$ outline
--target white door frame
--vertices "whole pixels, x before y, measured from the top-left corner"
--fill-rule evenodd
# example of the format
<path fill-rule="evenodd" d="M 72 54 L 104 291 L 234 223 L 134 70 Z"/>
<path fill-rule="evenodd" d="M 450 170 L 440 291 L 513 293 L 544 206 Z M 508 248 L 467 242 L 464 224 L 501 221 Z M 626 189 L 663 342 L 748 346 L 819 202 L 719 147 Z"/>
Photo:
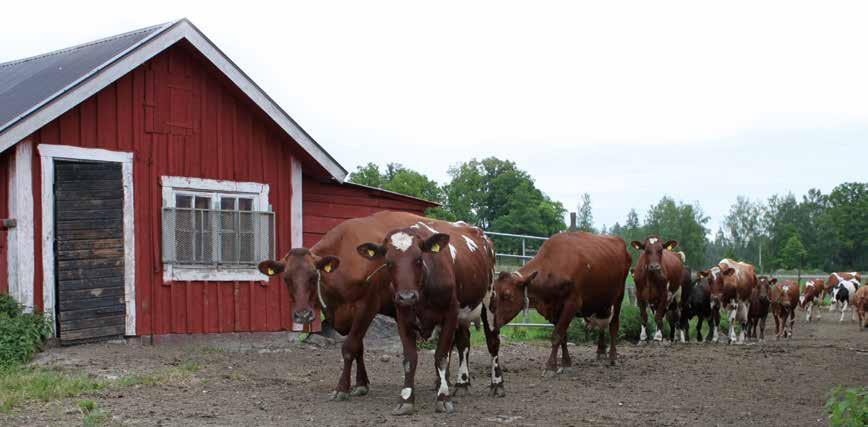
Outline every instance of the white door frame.
<path fill-rule="evenodd" d="M 44 312 L 56 318 L 55 283 L 55 254 L 54 250 L 55 236 L 54 218 L 55 214 L 54 174 L 54 160 L 78 160 L 122 163 L 123 205 L 125 301 L 126 305 L 125 336 L 136 336 L 135 262 L 135 247 L 133 173 L 133 153 L 61 145 L 39 144 L 38 149 L 41 158 L 42 208 L 42 233 L 43 287 Z"/>

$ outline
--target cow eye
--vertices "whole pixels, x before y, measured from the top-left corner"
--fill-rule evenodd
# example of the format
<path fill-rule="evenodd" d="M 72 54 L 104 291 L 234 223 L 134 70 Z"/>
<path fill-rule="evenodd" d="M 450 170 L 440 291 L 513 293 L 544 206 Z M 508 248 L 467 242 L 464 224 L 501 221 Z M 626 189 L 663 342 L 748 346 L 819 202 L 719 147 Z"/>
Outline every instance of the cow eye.
<path fill-rule="evenodd" d="M 415 259 L 415 263 L 418 265 L 421 265 L 423 261 L 421 257 L 419 257 Z"/>

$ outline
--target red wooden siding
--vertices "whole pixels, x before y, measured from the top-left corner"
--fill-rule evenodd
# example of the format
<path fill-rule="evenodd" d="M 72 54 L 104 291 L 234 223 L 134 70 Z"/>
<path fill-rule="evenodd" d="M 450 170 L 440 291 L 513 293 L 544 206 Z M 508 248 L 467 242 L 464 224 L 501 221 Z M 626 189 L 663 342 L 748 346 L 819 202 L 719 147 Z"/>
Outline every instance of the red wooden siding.
<path fill-rule="evenodd" d="M 303 239 L 305 247 L 313 246 L 329 230 L 346 219 L 367 216 L 380 211 L 389 210 L 404 211 L 423 215 L 426 208 L 436 206 L 431 203 L 358 186 L 319 182 L 313 178 L 305 176 L 303 180 L 302 200 L 303 210 Z"/>
<path fill-rule="evenodd" d="M 162 201 L 160 177 L 165 175 L 266 183 L 270 186 L 270 202 L 277 218 L 277 252 L 286 253 L 290 248 L 291 159 L 296 145 L 198 53 L 180 43 L 158 55 L 34 134 L 35 144 L 58 144 L 134 152 L 134 183 L 136 262 L 137 335 L 258 331 L 275 331 L 290 328 L 289 298 L 286 288 L 275 279 L 265 284 L 254 282 L 209 282 L 163 283 L 160 224 Z M 34 153 L 34 200 L 39 201 L 41 169 L 38 154 Z M 36 305 L 42 308 L 41 269 L 37 269 Z M 41 203 L 35 204 L 36 236 L 41 236 Z M 36 239 L 36 265 L 41 265 L 41 237 Z"/>
<path fill-rule="evenodd" d="M 4 219 L 9 217 L 9 205 L 8 207 L 9 195 L 10 170 L 14 159 L 14 150 L 10 148 L 7 152 L 0 154 L 0 220 Z M 8 278 L 8 259 L 7 236 L 8 232 L 0 230 L 0 294 L 7 294 L 9 289 Z"/>

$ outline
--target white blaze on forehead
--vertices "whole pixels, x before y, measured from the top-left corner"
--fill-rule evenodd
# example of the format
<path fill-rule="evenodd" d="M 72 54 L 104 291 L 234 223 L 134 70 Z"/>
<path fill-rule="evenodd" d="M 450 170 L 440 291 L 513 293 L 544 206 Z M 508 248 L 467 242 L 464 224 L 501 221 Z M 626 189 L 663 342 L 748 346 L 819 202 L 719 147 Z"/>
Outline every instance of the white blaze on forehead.
<path fill-rule="evenodd" d="M 462 236 L 466 243 L 468 248 L 471 252 L 475 252 L 476 251 L 478 247 L 476 243 L 471 239 L 465 235 L 462 235 Z"/>
<path fill-rule="evenodd" d="M 457 251 L 453 244 L 449 243 L 448 245 L 450 250 L 451 258 L 452 256 L 453 261 L 455 261 L 457 256 Z"/>
<path fill-rule="evenodd" d="M 412 388 L 408 387 L 401 389 L 401 396 L 403 400 L 407 400 L 411 397 L 412 393 Z"/>
<path fill-rule="evenodd" d="M 403 252 L 407 250 L 411 246 L 413 241 L 413 236 L 403 232 L 399 232 L 392 235 L 390 240 L 393 247 L 398 250 Z"/>
<path fill-rule="evenodd" d="M 650 245 L 651 244 L 655 244 L 658 240 L 657 238 L 653 238 L 653 237 L 648 239 Z"/>

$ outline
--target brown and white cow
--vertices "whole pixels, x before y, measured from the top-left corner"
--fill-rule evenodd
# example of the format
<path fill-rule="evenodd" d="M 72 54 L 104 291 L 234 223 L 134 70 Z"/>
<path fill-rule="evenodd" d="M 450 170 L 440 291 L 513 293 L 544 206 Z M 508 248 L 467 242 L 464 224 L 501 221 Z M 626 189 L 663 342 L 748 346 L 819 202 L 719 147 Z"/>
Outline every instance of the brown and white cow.
<path fill-rule="evenodd" d="M 862 276 L 860 272 L 832 272 L 826 281 L 825 294 L 832 297 L 833 290 L 837 288 L 842 283 L 848 281 L 855 281 L 857 286 L 861 284 Z M 839 309 L 840 303 L 835 298 L 831 298 L 831 303 L 829 309 L 830 312 Z M 843 311 L 842 316 L 843 318 Z"/>
<path fill-rule="evenodd" d="M 514 273 L 502 272 L 495 281 L 493 305 L 496 330 L 508 323 L 523 309 L 533 307 L 545 318 L 555 326 L 551 339 L 551 354 L 545 366 L 545 375 L 551 375 L 560 371 L 557 358 L 558 348 L 562 350 L 562 367 L 571 367 L 571 361 L 567 348 L 566 333 L 571 320 L 576 317 L 583 317 L 587 324 L 600 329 L 597 350 L 598 358 L 605 358 L 605 328 L 608 327 L 610 339 L 609 360 L 612 365 L 617 359 L 616 343 L 620 322 L 619 316 L 625 289 L 625 282 L 632 260 L 623 241 L 618 237 L 601 236 L 583 232 L 564 232 L 555 235 L 545 241 L 535 257 Z"/>
<path fill-rule="evenodd" d="M 806 310 L 806 321 L 810 323 L 813 319 L 814 311 L 816 307 L 817 314 L 816 318 L 820 321 L 821 317 L 819 308 L 825 293 L 825 281 L 822 279 L 814 279 L 806 281 L 806 282 L 803 294 L 800 298 L 799 303 L 800 307 Z"/>
<path fill-rule="evenodd" d="M 717 306 L 729 311 L 729 331 L 728 335 L 730 343 L 743 344 L 746 331 L 752 291 L 756 286 L 757 281 L 754 266 L 750 264 L 734 261 L 730 259 L 724 259 L 716 266 L 719 272 L 715 273 L 712 268 L 699 273 L 704 277 L 713 276 L 711 292 L 712 305 Z M 735 321 L 741 322 L 741 331 L 737 340 L 735 332 Z"/>
<path fill-rule="evenodd" d="M 793 334 L 793 328 L 795 320 L 795 312 L 799 299 L 800 290 L 798 284 L 790 280 L 783 280 L 777 283 L 776 279 L 772 279 L 773 286 L 771 292 L 771 301 L 773 314 L 775 319 L 776 333 L 776 338 L 791 338 Z"/>
<path fill-rule="evenodd" d="M 640 343 L 644 343 L 647 338 L 647 309 L 649 305 L 654 313 L 656 326 L 655 341 L 661 341 L 663 337 L 663 319 L 668 309 L 679 309 L 682 296 L 682 276 L 683 264 L 681 258 L 671 251 L 678 245 L 677 241 L 671 240 L 664 242 L 657 236 L 649 236 L 643 242 L 632 241 L 631 246 L 641 253 L 634 271 L 634 278 L 641 321 Z M 685 331 L 679 330 L 681 341 L 685 341 Z"/>
<path fill-rule="evenodd" d="M 503 383 L 498 364 L 499 338 L 491 324 L 492 319 L 482 314 L 483 302 L 490 290 L 494 264 L 494 256 L 491 241 L 477 228 L 464 224 L 433 220 L 424 220 L 413 226 L 391 231 L 380 241 L 362 243 L 356 250 L 364 258 L 384 267 L 383 275 L 389 278 L 390 290 L 395 305 L 398 328 L 403 348 L 404 383 L 394 415 L 408 415 L 414 412 L 416 395 L 415 374 L 418 358 L 417 337 L 428 340 L 436 328 L 440 329 L 434 360 L 437 382 L 436 412 L 453 412 L 447 375 L 449 359 L 454 337 L 459 353 L 459 377 L 456 390 L 469 386 L 470 380 L 467 365 L 469 349 L 469 324 L 481 317 L 492 358 L 492 369 L 498 373 L 492 376 L 491 393 L 500 397 L 504 394 Z"/>
<path fill-rule="evenodd" d="M 388 278 L 378 272 L 376 266 L 358 257 L 356 247 L 364 242 L 382 239 L 389 230 L 411 225 L 425 218 L 407 213 L 397 212 L 381 212 L 370 216 L 347 220 L 326 233 L 319 242 L 309 249 L 303 248 L 293 248 L 283 259 L 262 261 L 259 265 L 259 271 L 269 276 L 279 275 L 288 288 L 292 301 L 292 319 L 297 324 L 310 324 L 321 309 L 326 319 L 336 331 L 347 337 L 342 346 L 343 367 L 336 388 L 330 397 L 335 400 L 347 400 L 351 396 L 362 396 L 368 393 L 369 383 L 364 362 L 363 338 L 372 320 L 378 313 L 394 317 L 395 311 L 392 296 L 388 289 Z M 356 362 L 356 384 L 350 392 L 350 377 L 353 361 Z"/>
<path fill-rule="evenodd" d="M 862 286 L 857 290 L 854 302 L 853 307 L 857 314 L 859 329 L 863 330 L 868 327 L 868 286 Z"/>
<path fill-rule="evenodd" d="M 764 335 L 765 325 L 770 308 L 771 300 L 772 288 L 777 281 L 776 278 L 769 279 L 767 276 L 760 276 L 756 288 L 752 291 L 750 304 L 748 314 L 748 338 L 753 338 L 764 342 Z M 757 336 L 757 328 L 759 331 L 759 336 Z"/>

